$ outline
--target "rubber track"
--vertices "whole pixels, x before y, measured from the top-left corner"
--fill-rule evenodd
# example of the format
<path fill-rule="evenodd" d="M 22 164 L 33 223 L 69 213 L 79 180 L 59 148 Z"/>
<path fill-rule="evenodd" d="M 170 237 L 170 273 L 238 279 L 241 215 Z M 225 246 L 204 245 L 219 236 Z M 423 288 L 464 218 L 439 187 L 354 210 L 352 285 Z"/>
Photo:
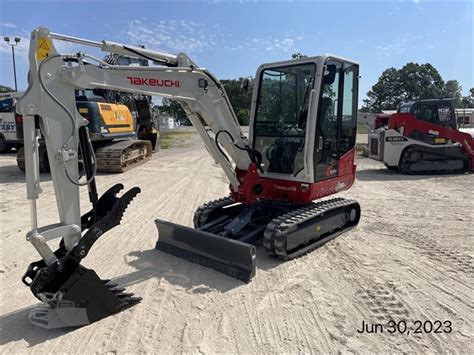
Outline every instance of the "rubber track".
<path fill-rule="evenodd" d="M 452 174 L 462 174 L 468 171 L 468 162 L 466 158 L 460 157 L 454 157 L 443 154 L 438 154 L 434 152 L 426 151 L 421 150 L 414 147 L 408 147 L 403 153 L 403 155 L 400 160 L 400 164 L 399 169 L 402 173 L 410 175 L 421 175 Z M 437 155 L 446 159 L 442 160 L 424 160 L 430 162 L 430 161 L 437 162 L 446 162 L 450 160 L 458 160 L 464 162 L 464 168 L 460 170 L 448 170 L 450 169 L 442 170 L 433 170 L 415 171 L 411 171 L 410 168 L 411 165 L 417 164 L 417 162 L 422 162 L 423 160 L 420 160 L 416 162 L 410 162 L 408 158 L 412 152 L 416 152 L 414 151 L 419 151 L 422 156 L 424 152 L 425 153 L 433 155 Z"/>
<path fill-rule="evenodd" d="M 50 172 L 49 162 L 48 159 L 46 147 L 44 144 L 41 144 L 38 149 L 39 155 L 39 167 L 40 173 L 45 173 Z M 17 152 L 17 165 L 19 169 L 23 172 L 25 172 L 25 162 L 24 147 L 21 147 Z"/>
<path fill-rule="evenodd" d="M 229 196 L 210 201 L 202 205 L 197 208 L 194 214 L 193 221 L 195 228 L 199 228 L 207 222 L 206 220 L 210 213 L 217 208 L 221 208 L 234 203 L 233 199 Z"/>
<path fill-rule="evenodd" d="M 266 251 L 271 255 L 276 256 L 283 260 L 290 260 L 301 256 L 319 247 L 320 243 L 315 242 L 304 247 L 289 255 L 286 250 L 286 240 L 289 233 L 291 233 L 292 229 L 298 225 L 332 210 L 358 203 L 354 200 L 349 200 L 342 198 L 335 198 L 333 199 L 309 204 L 273 219 L 268 225 L 264 233 L 263 244 Z M 321 239 L 331 239 L 340 234 L 348 228 Z"/>
<path fill-rule="evenodd" d="M 200 206 L 195 212 L 193 220 L 195 229 L 209 222 L 207 218 L 211 212 L 218 208 L 220 208 L 234 204 L 234 200 L 230 197 L 224 197 L 206 203 Z M 300 204 L 295 204 L 291 202 L 285 201 L 275 201 L 263 200 L 256 203 L 257 204 L 273 205 L 276 208 L 281 207 L 286 208 L 290 207 L 293 208 L 297 208 L 303 206 Z"/>

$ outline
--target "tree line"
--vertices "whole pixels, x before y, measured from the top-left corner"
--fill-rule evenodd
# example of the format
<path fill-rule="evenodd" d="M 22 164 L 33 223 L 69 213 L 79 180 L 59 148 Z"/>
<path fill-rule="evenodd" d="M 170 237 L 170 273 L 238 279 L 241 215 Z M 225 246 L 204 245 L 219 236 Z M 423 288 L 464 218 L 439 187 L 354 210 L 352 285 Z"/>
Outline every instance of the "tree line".
<path fill-rule="evenodd" d="M 378 113 L 384 110 L 396 110 L 400 102 L 406 100 L 428 99 L 433 98 L 453 98 L 455 108 L 474 108 L 474 88 L 470 88 L 470 95 L 462 97 L 462 88 L 457 80 L 450 80 L 444 81 L 437 69 L 429 63 L 421 64 L 409 62 L 400 69 L 392 67 L 385 70 L 367 94 L 367 99 L 363 100 L 364 104 L 360 111 Z M 243 125 L 249 125 L 251 100 L 253 91 L 252 87 L 246 93 L 241 90 L 242 78 L 235 79 L 221 80 L 239 121 Z M 163 99 L 163 104 L 159 111 L 163 113 L 174 117 L 183 124 L 190 124 L 184 112 L 176 102 L 170 99 Z M 299 59 L 307 56 L 300 53 L 294 53 L 291 59 Z"/>
<path fill-rule="evenodd" d="M 363 100 L 364 104 L 360 111 L 377 113 L 383 110 L 396 110 L 400 102 L 404 100 L 410 100 L 434 98 L 453 98 L 455 108 L 474 108 L 474 88 L 470 88 L 470 95 L 462 97 L 462 88 L 457 80 L 450 80 L 444 81 L 437 69 L 429 63 L 421 64 L 409 62 L 400 69 L 392 67 L 385 70 L 367 94 L 367 99 Z M 246 92 L 241 89 L 241 84 L 244 78 L 220 80 L 228 96 L 240 124 L 249 125 L 250 109 L 253 91 L 252 85 Z M 172 116 L 183 125 L 190 125 L 187 115 L 178 103 L 171 99 L 163 98 L 162 105 L 156 108 L 160 114 Z M 299 59 L 307 56 L 300 53 L 293 53 L 291 59 Z M 14 90 L 0 84 L 0 92 L 7 92 Z"/>
<path fill-rule="evenodd" d="M 246 93 L 240 88 L 244 78 L 235 79 L 221 80 L 220 81 L 225 90 L 240 124 L 245 125 L 249 125 L 250 109 L 253 91 L 253 87 L 251 85 Z M 186 114 L 179 104 L 175 100 L 163 97 L 162 104 L 159 108 L 161 114 L 168 115 L 175 118 L 181 125 L 189 125 L 191 124 Z"/>
<path fill-rule="evenodd" d="M 364 107 L 360 110 L 368 112 L 380 112 L 383 110 L 393 110 L 397 109 L 399 103 L 404 100 L 428 99 L 437 98 L 454 98 L 454 107 L 458 108 L 467 107 L 471 108 L 474 107 L 474 88 L 470 88 L 471 95 L 462 97 L 462 88 L 457 80 L 450 80 L 444 81 L 436 68 L 430 64 L 407 63 L 400 70 L 392 67 L 385 70 L 367 94 L 367 98 L 364 102 Z"/>

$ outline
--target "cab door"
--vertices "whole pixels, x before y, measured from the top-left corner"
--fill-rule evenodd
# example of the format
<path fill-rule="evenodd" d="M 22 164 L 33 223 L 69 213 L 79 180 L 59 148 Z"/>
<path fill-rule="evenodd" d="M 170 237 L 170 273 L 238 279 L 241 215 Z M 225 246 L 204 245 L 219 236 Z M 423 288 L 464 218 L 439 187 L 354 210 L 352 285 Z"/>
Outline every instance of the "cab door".
<path fill-rule="evenodd" d="M 314 151 L 314 171 L 315 181 L 320 181 L 332 178 L 338 175 L 338 164 L 339 158 L 355 146 L 357 118 L 357 90 L 358 66 L 354 64 L 335 61 L 331 60 L 326 63 L 323 76 L 319 101 L 317 117 Z"/>

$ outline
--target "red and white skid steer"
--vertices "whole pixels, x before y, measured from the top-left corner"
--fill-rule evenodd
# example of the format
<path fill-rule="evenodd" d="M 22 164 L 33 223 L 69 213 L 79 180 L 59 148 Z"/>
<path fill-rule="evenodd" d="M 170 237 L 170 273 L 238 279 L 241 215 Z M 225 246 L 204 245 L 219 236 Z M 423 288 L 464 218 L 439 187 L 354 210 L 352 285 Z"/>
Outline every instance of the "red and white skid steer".
<path fill-rule="evenodd" d="M 458 129 L 454 107 L 452 99 L 430 99 L 426 100 L 406 101 L 401 103 L 397 113 L 390 115 L 378 115 L 375 119 L 374 130 L 368 133 L 369 157 L 378 160 L 383 161 L 387 168 L 399 171 L 406 174 L 449 174 L 464 173 L 468 171 L 474 171 L 474 129 Z"/>

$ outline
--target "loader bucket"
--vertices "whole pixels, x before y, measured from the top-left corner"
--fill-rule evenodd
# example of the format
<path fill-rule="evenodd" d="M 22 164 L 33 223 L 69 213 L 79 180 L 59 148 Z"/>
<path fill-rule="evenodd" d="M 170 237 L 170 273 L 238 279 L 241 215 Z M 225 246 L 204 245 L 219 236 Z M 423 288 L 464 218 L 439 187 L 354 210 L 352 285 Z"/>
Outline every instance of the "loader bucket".
<path fill-rule="evenodd" d="M 256 266 L 256 250 L 254 245 L 223 237 L 199 230 L 157 219 L 155 222 L 157 226 L 159 235 L 156 249 L 173 255 L 226 274 L 245 282 L 249 282 L 255 274 Z"/>

